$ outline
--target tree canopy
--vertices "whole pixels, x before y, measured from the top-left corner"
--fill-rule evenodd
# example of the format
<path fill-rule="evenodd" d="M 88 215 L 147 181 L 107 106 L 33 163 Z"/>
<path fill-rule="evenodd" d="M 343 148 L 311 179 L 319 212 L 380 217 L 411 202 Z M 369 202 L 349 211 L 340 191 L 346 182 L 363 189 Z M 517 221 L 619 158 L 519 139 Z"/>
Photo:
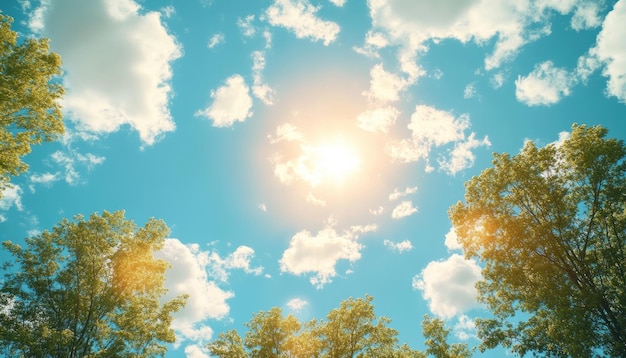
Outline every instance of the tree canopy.
<path fill-rule="evenodd" d="M 61 60 L 59 55 L 49 51 L 49 40 L 29 38 L 19 44 L 17 33 L 11 30 L 13 18 L 0 14 L 0 197 L 4 188 L 10 180 L 10 176 L 18 175 L 27 169 L 27 165 L 20 159 L 31 151 L 31 145 L 54 140 L 64 133 L 64 128 L 59 100 L 64 93 L 64 89 L 55 77 L 61 74 Z"/>
<path fill-rule="evenodd" d="M 478 283 L 479 299 L 493 311 L 494 318 L 478 320 L 477 327 L 483 350 L 502 345 L 521 355 L 532 353 L 536 355 L 557 357 L 626 356 L 626 148 L 621 140 L 606 138 L 608 132 L 605 128 L 574 125 L 568 139 L 539 148 L 530 140 L 518 155 L 495 154 L 492 166 L 466 183 L 465 203 L 459 202 L 449 210 L 457 234 L 467 256 L 480 259 L 484 265 L 482 282 Z"/>
<path fill-rule="evenodd" d="M 78 216 L 73 221 L 63 220 L 53 229 L 27 239 L 25 248 L 9 241 L 2 244 L 15 260 L 4 263 L 5 277 L 0 289 L 0 352 L 12 357 L 83 357 L 87 356 L 128 357 L 150 357 L 163 355 L 166 350 L 165 344 L 176 340 L 171 326 L 172 314 L 184 306 L 185 296 L 164 303 L 160 300 L 167 290 L 163 286 L 167 263 L 154 257 L 153 253 L 161 248 L 169 232 L 167 226 L 160 220 L 150 219 L 143 227 L 137 228 L 133 222 L 125 219 L 122 211 L 110 213 L 105 211 L 102 215 L 94 214 L 88 219 Z"/>
<path fill-rule="evenodd" d="M 400 358 L 426 358 L 428 353 L 437 358 L 463 358 L 472 356 L 466 344 L 447 344 L 447 338 L 449 331 L 445 329 L 443 320 L 426 317 L 423 329 L 429 348 L 426 354 L 410 348 L 407 344 L 400 345 L 397 338 L 398 332 L 388 326 L 390 320 L 385 317 L 376 318 L 371 296 L 367 296 L 363 299 L 350 298 L 342 302 L 339 307 L 329 312 L 325 320 L 312 320 L 302 325 L 294 315 L 283 316 L 282 309 L 275 307 L 268 311 L 262 311 L 256 314 L 245 325 L 248 329 L 243 340 L 236 330 L 221 333 L 216 340 L 210 343 L 207 347 L 212 355 L 222 358 L 271 357 L 312 358 L 391 357 Z"/>

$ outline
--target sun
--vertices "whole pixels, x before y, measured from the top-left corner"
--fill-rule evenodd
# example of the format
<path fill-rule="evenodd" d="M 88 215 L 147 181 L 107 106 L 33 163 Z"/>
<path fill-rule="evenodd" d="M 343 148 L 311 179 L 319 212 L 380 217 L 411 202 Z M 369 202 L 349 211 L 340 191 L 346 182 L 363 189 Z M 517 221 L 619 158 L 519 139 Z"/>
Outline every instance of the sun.
<path fill-rule="evenodd" d="M 331 181 L 335 183 L 342 183 L 354 172 L 360 167 L 360 160 L 354 148 L 348 142 L 337 140 L 332 142 L 321 144 L 310 149 L 312 170 L 316 175 L 320 182 L 326 182 Z"/>

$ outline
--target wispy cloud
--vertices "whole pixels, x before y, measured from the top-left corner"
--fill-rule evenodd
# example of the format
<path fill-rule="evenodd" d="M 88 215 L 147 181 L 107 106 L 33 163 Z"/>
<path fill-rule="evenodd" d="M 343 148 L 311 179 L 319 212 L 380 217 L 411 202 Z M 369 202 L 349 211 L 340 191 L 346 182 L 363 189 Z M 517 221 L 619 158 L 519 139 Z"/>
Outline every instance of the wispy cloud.
<path fill-rule="evenodd" d="M 389 199 L 390 201 L 394 201 L 407 196 L 413 194 L 417 192 L 417 186 L 412 186 L 414 187 L 408 187 L 403 190 L 399 190 L 398 188 L 395 188 L 391 194 L 389 195 Z"/>
<path fill-rule="evenodd" d="M 171 63 L 182 55 L 180 46 L 161 21 L 161 13 L 153 11 L 142 11 L 140 5 L 130 0 L 122 2 L 99 0 L 86 2 L 78 0 L 61 0 L 53 2 L 45 2 L 31 13 L 31 29 L 52 40 L 52 49 L 61 55 L 66 73 L 63 78 L 66 94 L 62 104 L 70 119 L 78 124 L 80 129 L 100 133 L 116 132 L 122 125 L 127 124 L 138 132 L 143 143 L 150 146 L 160 135 L 176 129 L 168 108 L 172 92 L 170 82 L 172 76 Z"/>
<path fill-rule="evenodd" d="M 406 240 L 399 242 L 393 242 L 389 240 L 384 240 L 384 245 L 394 251 L 401 253 L 412 250 L 413 248 L 411 241 L 407 240 Z"/>
<path fill-rule="evenodd" d="M 224 43 L 225 41 L 225 35 L 222 33 L 215 33 L 209 40 L 207 46 L 209 48 L 214 48 L 219 45 Z"/>

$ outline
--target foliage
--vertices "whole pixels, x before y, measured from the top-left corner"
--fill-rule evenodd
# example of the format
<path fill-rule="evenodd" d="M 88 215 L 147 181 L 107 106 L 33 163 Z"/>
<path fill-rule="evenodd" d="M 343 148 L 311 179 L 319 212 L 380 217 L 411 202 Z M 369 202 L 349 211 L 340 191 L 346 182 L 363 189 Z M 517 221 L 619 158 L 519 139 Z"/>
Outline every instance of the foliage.
<path fill-rule="evenodd" d="M 175 337 L 170 325 L 173 313 L 184 305 L 185 296 L 163 303 L 160 299 L 166 291 L 163 285 L 167 263 L 154 258 L 153 253 L 161 248 L 169 230 L 161 220 L 150 219 L 143 227 L 137 229 L 133 222 L 125 219 L 122 211 L 111 213 L 105 211 L 102 215 L 94 214 L 87 220 L 78 215 L 73 222 L 65 219 L 52 229 L 26 240 L 26 248 L 6 240 L 2 245 L 16 260 L 4 264 L 5 278 L 0 291 L 0 347 L 8 357 L 83 357 L 88 356 L 149 357 L 163 354 L 166 349 L 164 343 L 174 342 Z"/>
<path fill-rule="evenodd" d="M 479 336 L 483 341 L 482 350 L 502 345 L 521 355 L 531 353 L 542 356 L 567 357 L 590 357 L 595 355 L 626 356 L 626 173 L 626 148 L 622 141 L 605 138 L 608 132 L 605 128 L 573 125 L 570 138 L 538 149 L 533 142 L 528 142 L 520 153 L 512 157 L 506 154 L 494 154 L 493 166 L 470 180 L 466 185 L 465 203 L 458 203 L 450 209 L 450 215 L 460 241 L 468 257 L 477 257 L 484 263 L 483 281 L 478 284 L 480 298 L 493 312 L 494 318 L 477 321 Z"/>
<path fill-rule="evenodd" d="M 412 349 L 406 344 L 399 346 L 397 336 L 398 332 L 388 326 L 390 319 L 383 317 L 376 319 L 371 295 L 363 299 L 348 299 L 342 302 L 339 308 L 331 310 L 324 321 L 313 320 L 303 325 L 292 315 L 283 316 L 280 308 L 275 308 L 255 314 L 250 322 L 246 323 L 248 330 L 244 339 L 234 330 L 221 333 L 217 339 L 210 343 L 207 347 L 212 355 L 222 358 L 271 357 L 310 358 L 350 358 L 354 357 L 371 358 L 385 357 L 396 358 L 425 358 L 426 354 Z M 424 326 L 424 333 L 427 338 L 432 340 L 434 348 L 426 352 L 437 358 L 466 358 L 471 356 L 466 345 L 462 344 L 448 345 L 446 341 L 449 330 L 445 330 L 443 321 L 437 319 Z"/>
<path fill-rule="evenodd" d="M 423 334 L 426 339 L 425 344 L 427 347 L 426 353 L 438 358 L 468 358 L 472 356 L 471 352 L 466 344 L 461 344 L 457 343 L 450 345 L 448 342 L 448 338 L 450 330 L 445 328 L 444 322 L 440 319 L 436 318 L 434 319 L 427 315 L 422 322 L 422 328 Z"/>
<path fill-rule="evenodd" d="M 20 159 L 31 151 L 31 145 L 54 140 L 64 133 L 61 108 L 57 100 L 64 94 L 64 88 L 57 82 L 53 81 L 54 77 L 61 74 L 61 61 L 59 55 L 49 52 L 49 44 L 47 39 L 38 39 L 30 38 L 19 44 L 17 40 L 17 33 L 11 30 L 12 18 L 0 14 L 0 197 L 3 188 L 8 184 L 11 175 L 17 175 L 26 170 L 28 166 Z"/>

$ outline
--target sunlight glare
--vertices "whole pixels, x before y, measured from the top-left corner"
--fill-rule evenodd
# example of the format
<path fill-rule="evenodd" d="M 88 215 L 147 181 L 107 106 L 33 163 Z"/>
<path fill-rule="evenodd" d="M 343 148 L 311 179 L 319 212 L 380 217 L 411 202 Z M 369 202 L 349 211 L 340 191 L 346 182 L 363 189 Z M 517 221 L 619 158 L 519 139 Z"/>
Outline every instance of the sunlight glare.
<path fill-rule="evenodd" d="M 350 174 L 358 169 L 360 165 L 360 160 L 352 147 L 345 143 L 340 141 L 335 142 L 318 146 L 313 149 L 313 162 L 314 170 L 322 180 L 329 178 L 336 183 L 343 182 Z"/>

